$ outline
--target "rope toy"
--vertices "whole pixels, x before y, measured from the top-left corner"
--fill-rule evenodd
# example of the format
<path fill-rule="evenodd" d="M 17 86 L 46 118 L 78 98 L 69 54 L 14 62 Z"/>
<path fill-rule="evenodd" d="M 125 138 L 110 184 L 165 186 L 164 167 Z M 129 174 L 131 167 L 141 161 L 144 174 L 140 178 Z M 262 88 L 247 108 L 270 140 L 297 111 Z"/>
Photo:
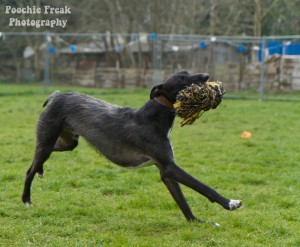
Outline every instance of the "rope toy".
<path fill-rule="evenodd" d="M 204 84 L 198 85 L 194 84 L 180 91 L 176 98 L 176 103 L 175 101 L 174 107 L 176 111 L 178 116 L 183 119 L 180 123 L 181 127 L 187 124 L 189 125 L 193 124 L 196 119 L 197 119 L 206 111 L 217 108 L 217 106 L 221 103 L 223 95 L 226 93 L 223 87 L 222 82 L 207 82 Z"/>

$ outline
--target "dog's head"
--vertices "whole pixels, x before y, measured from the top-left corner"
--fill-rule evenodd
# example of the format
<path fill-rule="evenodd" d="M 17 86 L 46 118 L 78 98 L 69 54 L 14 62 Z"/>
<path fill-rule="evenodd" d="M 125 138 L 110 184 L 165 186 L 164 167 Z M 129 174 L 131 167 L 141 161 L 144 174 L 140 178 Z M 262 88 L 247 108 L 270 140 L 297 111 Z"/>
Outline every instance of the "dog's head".
<path fill-rule="evenodd" d="M 196 74 L 192 75 L 190 74 L 186 71 L 181 71 L 172 75 L 168 78 L 161 84 L 157 85 L 153 87 L 150 94 L 150 98 L 153 99 L 161 95 L 165 96 L 173 105 L 176 101 L 176 97 L 179 92 L 194 83 L 195 84 L 199 85 L 204 83 L 208 81 L 209 77 L 209 75 L 205 73 Z"/>

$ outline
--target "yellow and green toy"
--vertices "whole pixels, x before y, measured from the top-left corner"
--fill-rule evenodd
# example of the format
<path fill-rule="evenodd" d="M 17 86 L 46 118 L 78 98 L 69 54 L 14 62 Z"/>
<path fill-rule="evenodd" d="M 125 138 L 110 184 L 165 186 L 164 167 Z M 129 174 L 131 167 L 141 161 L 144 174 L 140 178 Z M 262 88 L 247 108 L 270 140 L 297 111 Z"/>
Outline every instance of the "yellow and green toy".
<path fill-rule="evenodd" d="M 209 110 L 214 109 L 221 103 L 223 95 L 226 93 L 223 87 L 222 82 L 216 81 L 218 82 L 207 82 L 201 85 L 193 84 L 185 89 L 181 90 L 177 96 L 174 106 L 176 110 L 178 116 L 183 119 L 179 125 L 183 126 L 187 124 L 189 125 L 193 124 L 195 120 L 199 118 L 204 112 Z"/>

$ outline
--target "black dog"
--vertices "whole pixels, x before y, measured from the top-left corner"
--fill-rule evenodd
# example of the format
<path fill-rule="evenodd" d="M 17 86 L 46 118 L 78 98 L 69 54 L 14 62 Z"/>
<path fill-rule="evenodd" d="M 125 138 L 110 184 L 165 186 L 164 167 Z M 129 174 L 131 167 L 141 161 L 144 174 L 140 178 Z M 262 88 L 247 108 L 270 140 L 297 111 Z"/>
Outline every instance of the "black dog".
<path fill-rule="evenodd" d="M 57 91 L 50 95 L 44 105 L 48 107 L 41 113 L 37 126 L 37 137 L 35 155 L 31 166 L 27 172 L 22 200 L 25 204 L 31 204 L 30 193 L 31 184 L 35 174 L 43 178 L 43 165 L 53 151 L 64 151 L 73 150 L 78 144 L 78 139 L 81 135 L 111 161 L 123 167 L 136 167 L 154 164 L 160 169 L 161 178 L 188 221 L 196 220 L 202 222 L 193 215 L 180 188 L 179 183 L 186 185 L 208 198 L 212 202 L 218 202 L 224 209 L 231 210 L 239 208 L 243 203 L 239 200 L 231 200 L 224 197 L 208 186 L 197 180 L 175 164 L 172 147 L 169 138 L 175 116 L 175 111 L 173 107 L 178 92 L 194 83 L 199 84 L 204 83 L 209 79 L 209 74 L 200 74 L 190 75 L 187 71 L 182 71 L 171 76 L 162 84 L 154 86 L 150 95 L 150 99 L 143 107 L 136 109 L 119 107 L 83 94 L 73 93 L 61 93 Z"/>

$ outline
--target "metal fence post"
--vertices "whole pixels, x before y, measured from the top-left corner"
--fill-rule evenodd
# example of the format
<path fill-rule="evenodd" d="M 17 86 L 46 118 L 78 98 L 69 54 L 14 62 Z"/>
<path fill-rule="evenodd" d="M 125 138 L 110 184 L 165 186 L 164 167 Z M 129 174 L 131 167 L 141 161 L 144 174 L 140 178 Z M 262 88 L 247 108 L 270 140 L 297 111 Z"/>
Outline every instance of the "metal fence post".
<path fill-rule="evenodd" d="M 264 70 L 265 54 L 265 45 L 266 39 L 264 35 L 261 40 L 261 65 L 260 69 L 261 67 L 260 76 L 260 95 L 259 100 L 263 100 L 264 96 Z"/>
<path fill-rule="evenodd" d="M 162 79 L 162 74 L 160 70 L 161 68 L 161 39 L 160 35 L 154 34 L 153 33 L 151 38 L 153 41 L 153 45 L 152 64 L 152 84 L 155 84 L 161 81 Z"/>
<path fill-rule="evenodd" d="M 49 75 L 50 77 L 49 70 L 50 65 L 49 48 L 50 36 L 48 32 L 46 32 L 44 36 L 45 46 L 45 55 L 44 72 L 44 84 L 45 92 L 48 92 L 48 88 L 50 84 L 50 80 Z"/>

